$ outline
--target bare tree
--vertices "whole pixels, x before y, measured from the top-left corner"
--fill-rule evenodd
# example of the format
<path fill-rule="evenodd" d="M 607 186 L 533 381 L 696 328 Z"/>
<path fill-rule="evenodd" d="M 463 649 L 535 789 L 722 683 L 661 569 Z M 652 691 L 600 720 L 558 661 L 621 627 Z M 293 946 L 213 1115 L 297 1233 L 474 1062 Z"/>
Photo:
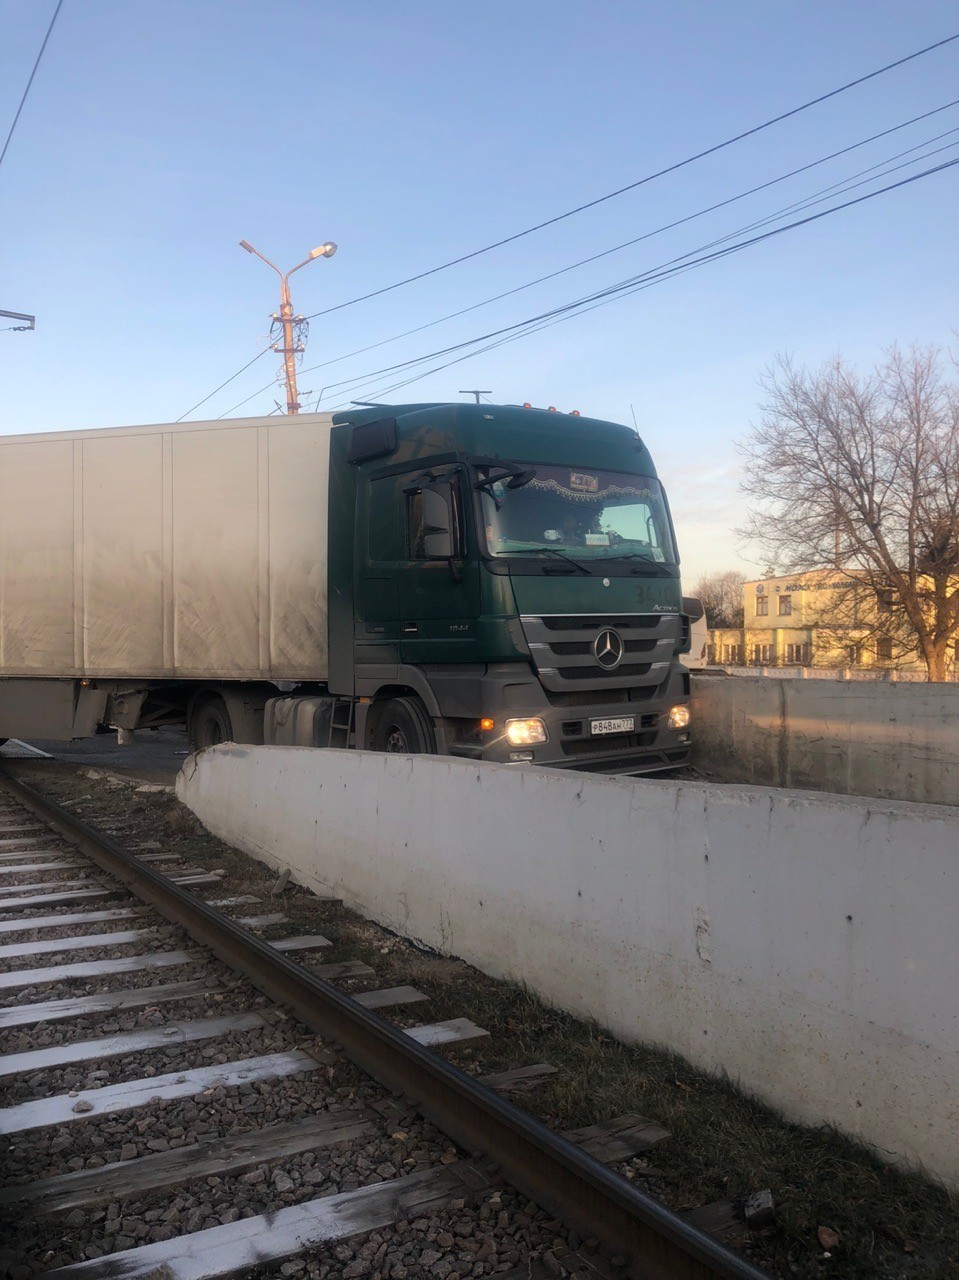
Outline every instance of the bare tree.
<path fill-rule="evenodd" d="M 763 417 L 741 444 L 746 460 L 743 490 L 757 502 L 742 533 L 754 541 L 786 572 L 832 569 L 882 604 L 872 615 L 892 644 L 901 648 L 904 636 L 924 658 L 930 680 L 946 679 L 949 646 L 959 637 L 959 389 L 939 349 L 913 349 L 907 354 L 893 347 L 873 373 L 863 377 L 838 358 L 814 372 L 795 368 L 789 359 L 781 357 L 763 378 Z"/>
<path fill-rule="evenodd" d="M 727 629 L 742 628 L 744 623 L 743 588 L 745 577 L 740 571 L 731 570 L 718 573 L 701 575 L 693 592 L 703 603 L 707 624 L 710 629 Z"/>

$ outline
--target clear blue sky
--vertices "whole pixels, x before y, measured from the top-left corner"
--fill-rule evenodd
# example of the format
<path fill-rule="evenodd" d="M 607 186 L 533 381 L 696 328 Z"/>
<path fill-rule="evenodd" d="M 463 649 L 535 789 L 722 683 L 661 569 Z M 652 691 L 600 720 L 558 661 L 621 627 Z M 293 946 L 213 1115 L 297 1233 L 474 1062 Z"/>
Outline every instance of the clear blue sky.
<path fill-rule="evenodd" d="M 617 188 L 958 30 L 956 6 L 943 0 L 833 0 L 654 3 L 489 0 L 485 3 L 216 0 L 66 0 L 0 175 L 0 307 L 38 315 L 35 334 L 0 333 L 0 433 L 173 420 L 259 352 L 277 299 L 274 275 L 236 246 L 244 237 L 286 268 L 327 238 L 341 248 L 293 278 L 295 307 L 308 314 L 440 263 Z M 397 393 L 399 399 L 456 399 L 461 387 L 491 388 L 493 400 L 550 404 L 628 423 L 632 407 L 669 490 L 690 583 L 703 570 L 755 567 L 740 557 L 731 529 L 740 518 L 734 442 L 756 415 L 758 374 L 778 351 L 812 364 L 836 352 L 867 365 L 892 341 L 949 344 L 957 327 L 957 168 L 450 368 Z M 477 260 L 314 322 L 304 366 L 349 353 L 629 239 L 959 96 L 959 41 L 705 160 Z M 525 318 L 684 253 L 959 125 L 955 108 L 716 213 L 446 324 L 300 378 L 305 405 L 328 383 L 363 374 Z M 55 0 L 0 0 L 0 140 L 6 134 Z M 192 416 L 216 417 L 269 381 L 277 360 L 268 354 Z M 951 148 L 887 181 L 959 155 L 957 132 L 922 149 Z M 257 395 L 238 414 L 270 412 L 279 389 Z M 365 397 L 389 383 L 383 378 L 362 384 Z"/>

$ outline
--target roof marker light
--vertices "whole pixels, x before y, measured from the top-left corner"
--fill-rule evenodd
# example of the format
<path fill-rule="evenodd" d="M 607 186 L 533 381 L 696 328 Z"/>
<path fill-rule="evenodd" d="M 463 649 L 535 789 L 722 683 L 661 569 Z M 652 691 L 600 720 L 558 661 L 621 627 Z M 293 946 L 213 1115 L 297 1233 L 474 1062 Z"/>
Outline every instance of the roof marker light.
<path fill-rule="evenodd" d="M 532 407 L 531 402 L 524 402 L 523 406 L 521 406 L 525 409 L 531 409 Z"/>
<path fill-rule="evenodd" d="M 571 411 L 571 416 L 581 416 L 579 409 L 575 409 Z"/>
<path fill-rule="evenodd" d="M 555 406 L 549 405 L 547 411 L 553 413 L 557 412 Z"/>

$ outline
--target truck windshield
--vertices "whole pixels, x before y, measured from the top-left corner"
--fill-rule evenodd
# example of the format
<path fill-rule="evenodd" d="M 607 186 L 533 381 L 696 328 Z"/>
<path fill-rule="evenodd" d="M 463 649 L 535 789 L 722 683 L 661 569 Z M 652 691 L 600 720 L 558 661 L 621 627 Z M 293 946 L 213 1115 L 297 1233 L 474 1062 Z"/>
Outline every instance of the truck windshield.
<path fill-rule="evenodd" d="M 522 554 L 531 558 L 554 550 L 570 552 L 577 560 L 625 557 L 675 564 L 676 558 L 662 490 L 658 479 L 626 473 L 551 465 L 509 463 L 477 467 L 477 484 L 481 497 L 488 554 L 501 557 Z"/>

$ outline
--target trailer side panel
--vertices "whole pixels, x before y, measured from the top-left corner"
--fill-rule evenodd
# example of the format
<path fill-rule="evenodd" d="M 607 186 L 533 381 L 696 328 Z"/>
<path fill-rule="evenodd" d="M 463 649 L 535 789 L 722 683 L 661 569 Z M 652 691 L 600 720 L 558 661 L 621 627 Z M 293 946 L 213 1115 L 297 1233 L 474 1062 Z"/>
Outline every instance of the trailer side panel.
<path fill-rule="evenodd" d="M 327 675 L 327 529 L 330 423 L 327 415 L 304 415 L 293 421 L 258 419 L 0 438 L 0 675 L 191 680 L 324 680 Z"/>

